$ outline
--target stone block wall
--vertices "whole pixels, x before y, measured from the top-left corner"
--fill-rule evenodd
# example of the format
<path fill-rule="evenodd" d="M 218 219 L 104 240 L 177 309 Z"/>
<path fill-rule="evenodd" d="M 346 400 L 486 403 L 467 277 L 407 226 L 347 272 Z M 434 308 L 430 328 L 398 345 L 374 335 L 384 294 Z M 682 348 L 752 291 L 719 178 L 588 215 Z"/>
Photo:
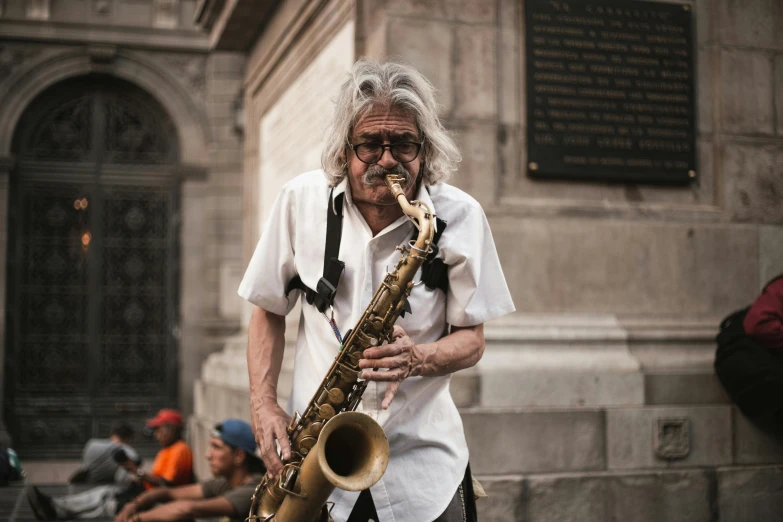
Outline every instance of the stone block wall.
<path fill-rule="evenodd" d="M 188 190 L 198 193 L 199 207 L 192 213 L 182 232 L 197 236 L 196 248 L 182 256 L 183 286 L 198 291 L 181 306 L 190 308 L 191 312 L 182 317 L 192 317 L 195 322 L 182 325 L 183 335 L 180 362 L 180 407 L 189 413 L 193 408 L 193 385 L 208 354 L 222 348 L 224 338 L 239 329 L 241 310 L 241 301 L 236 295 L 242 254 L 242 160 L 243 128 L 237 123 L 241 118 L 242 85 L 245 57 L 240 53 L 214 52 L 204 58 L 198 85 L 193 85 L 193 91 L 201 94 L 209 126 L 208 162 L 209 166 L 208 178 Z M 199 332 L 204 336 L 190 344 L 186 338 Z M 188 71 L 194 65 L 184 65 L 184 71 Z M 188 164 L 188 158 L 182 158 L 183 163 Z"/>
<path fill-rule="evenodd" d="M 466 2 L 455 0 L 435 0 L 427 2 L 362 3 L 364 19 L 383 26 L 369 30 L 360 53 L 410 62 L 431 79 L 440 92 L 441 111 L 461 146 L 464 160 L 454 182 L 479 200 L 488 213 L 518 311 L 528 314 L 606 313 L 632 317 L 698 317 L 713 321 L 753 298 L 764 280 L 783 269 L 783 258 L 773 245 L 779 244 L 782 220 L 781 125 L 779 116 L 783 106 L 781 42 L 770 28 L 783 23 L 783 9 L 775 0 L 756 0 L 739 3 L 728 0 L 701 0 L 688 3 L 694 11 L 696 49 L 699 179 L 686 188 L 592 182 L 536 181 L 527 176 L 524 84 L 524 1 Z"/>
<path fill-rule="evenodd" d="M 514 316 L 487 326 L 488 349 L 478 367 L 454 376 L 452 393 L 461 410 L 474 467 L 495 499 L 478 504 L 482 520 L 764 520 L 781 501 L 778 485 L 781 448 L 731 408 L 711 369 L 718 320 L 753 299 L 763 282 L 783 270 L 783 217 L 780 210 L 783 97 L 783 52 L 778 27 L 783 27 L 783 8 L 777 0 L 679 0 L 694 10 L 696 80 L 698 181 L 687 187 L 665 187 L 628 183 L 536 181 L 527 176 L 523 1 L 405 0 L 390 2 L 359 0 L 355 4 L 355 55 L 408 62 L 426 75 L 440 92 L 441 114 L 462 150 L 463 162 L 453 182 L 480 201 L 489 218 L 503 267 L 518 310 Z M 244 368 L 242 348 L 232 344 L 203 367 L 195 422 L 203 430 L 225 412 L 242 413 L 233 402 L 246 400 L 246 383 L 235 376 Z M 265 152 L 261 125 L 246 145 L 245 254 L 255 241 L 264 206 L 273 199 L 257 182 Z M 253 96 L 255 122 L 274 114 L 272 106 L 305 69 L 300 60 L 312 59 L 312 49 L 292 43 L 281 67 Z M 656 454 L 656 428 L 660 419 L 673 419 L 688 427 L 691 444 L 688 455 L 671 461 Z M 250 57 L 258 70 L 273 37 L 265 33 Z M 291 11 L 300 4 L 289 0 L 280 10 L 292 15 Z"/>
<path fill-rule="evenodd" d="M 259 126 L 260 143 L 259 148 L 260 167 L 258 172 L 260 197 L 258 223 L 262 224 L 283 185 L 301 173 L 320 168 L 322 145 L 329 119 L 333 114 L 335 98 L 348 70 L 353 62 L 353 22 L 348 22 L 320 51 L 302 72 L 269 107 L 259 120 L 251 123 Z"/>
<path fill-rule="evenodd" d="M 207 87 L 206 106 L 212 134 L 209 151 L 210 160 L 209 193 L 206 203 L 208 228 L 204 230 L 206 251 L 205 258 L 207 269 L 203 275 L 208 285 L 209 291 L 205 297 L 206 315 L 228 324 L 215 327 L 221 329 L 233 330 L 238 327 L 242 304 L 236 294 L 238 269 L 241 265 L 242 245 L 242 151 L 244 138 L 243 113 L 243 78 L 245 56 L 240 53 L 214 52 L 209 55 L 206 67 L 206 81 Z"/>

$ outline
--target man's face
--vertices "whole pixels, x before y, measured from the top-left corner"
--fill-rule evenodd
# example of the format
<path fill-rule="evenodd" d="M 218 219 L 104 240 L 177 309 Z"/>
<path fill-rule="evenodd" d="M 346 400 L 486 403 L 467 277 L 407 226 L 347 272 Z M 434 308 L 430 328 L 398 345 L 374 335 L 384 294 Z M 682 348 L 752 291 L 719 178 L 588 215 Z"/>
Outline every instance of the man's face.
<path fill-rule="evenodd" d="M 211 437 L 209 445 L 206 453 L 206 457 L 211 471 L 214 476 L 228 476 L 238 464 L 237 461 L 239 451 L 232 448 L 224 442 L 218 437 Z"/>
<path fill-rule="evenodd" d="M 395 204 L 395 201 L 384 180 L 384 174 L 395 169 L 403 168 L 410 175 L 410 182 L 406 188 L 407 198 L 412 199 L 418 177 L 420 173 L 424 155 L 422 150 L 413 161 L 401 163 L 392 156 L 390 148 L 384 149 L 382 156 L 373 165 L 366 164 L 359 159 L 352 148 L 347 147 L 347 157 L 348 175 L 354 201 L 381 204 Z M 374 108 L 358 120 L 350 137 L 350 143 L 356 145 L 369 142 L 383 144 L 391 144 L 399 142 L 413 142 L 420 143 L 422 139 L 413 114 L 392 107 L 380 106 Z"/>
<path fill-rule="evenodd" d="M 162 447 L 166 447 L 170 445 L 176 441 L 176 428 L 168 424 L 164 424 L 154 428 L 154 437 Z"/>

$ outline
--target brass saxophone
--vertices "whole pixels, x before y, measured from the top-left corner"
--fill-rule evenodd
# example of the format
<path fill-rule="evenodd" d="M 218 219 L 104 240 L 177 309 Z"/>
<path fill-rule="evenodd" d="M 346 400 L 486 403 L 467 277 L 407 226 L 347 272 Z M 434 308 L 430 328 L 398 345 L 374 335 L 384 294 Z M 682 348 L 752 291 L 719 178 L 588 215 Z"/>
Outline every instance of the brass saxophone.
<path fill-rule="evenodd" d="M 384 180 L 405 213 L 419 229 L 417 239 L 399 247 L 402 254 L 393 271 L 385 277 L 355 328 L 346 336 L 341 350 L 302 415 L 295 414 L 287 429 L 292 453 L 277 481 L 265 475 L 254 491 L 247 520 L 262 522 L 326 522 L 331 520 L 326 502 L 335 487 L 352 491 L 361 491 L 375 484 L 385 472 L 389 457 L 389 446 L 384 431 L 377 422 L 367 415 L 356 411 L 368 382 L 359 379 L 360 371 L 358 364 L 364 350 L 390 341 L 394 324 L 403 311 L 414 284 L 414 276 L 431 252 L 435 223 L 434 213 L 424 203 L 417 201 L 408 202 L 402 186 L 403 177 L 388 174 Z"/>

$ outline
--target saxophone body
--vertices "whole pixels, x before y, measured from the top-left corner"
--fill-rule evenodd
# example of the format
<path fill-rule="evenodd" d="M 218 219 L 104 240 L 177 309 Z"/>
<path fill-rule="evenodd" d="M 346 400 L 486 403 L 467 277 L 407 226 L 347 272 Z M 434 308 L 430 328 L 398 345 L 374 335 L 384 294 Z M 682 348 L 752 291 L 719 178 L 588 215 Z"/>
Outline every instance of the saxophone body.
<path fill-rule="evenodd" d="M 335 487 L 352 491 L 361 491 L 375 484 L 385 472 L 389 457 L 389 445 L 383 430 L 377 422 L 369 416 L 356 411 L 368 382 L 359 379 L 360 371 L 358 364 L 365 349 L 390 342 L 395 322 L 404 311 L 407 299 L 413 288 L 415 275 L 431 251 L 436 219 L 432 210 L 419 201 L 407 202 L 401 178 L 395 175 L 387 175 L 385 181 L 405 213 L 419 229 L 417 239 L 399 247 L 402 254 L 393 271 L 386 275 L 357 324 L 346 336 L 341 349 L 303 414 L 295 413 L 287 430 L 291 446 L 291 458 L 283 462 L 284 469 L 277 481 L 265 475 L 257 487 L 252 498 L 248 521 L 267 522 L 326 522 L 330 519 L 326 502 Z"/>

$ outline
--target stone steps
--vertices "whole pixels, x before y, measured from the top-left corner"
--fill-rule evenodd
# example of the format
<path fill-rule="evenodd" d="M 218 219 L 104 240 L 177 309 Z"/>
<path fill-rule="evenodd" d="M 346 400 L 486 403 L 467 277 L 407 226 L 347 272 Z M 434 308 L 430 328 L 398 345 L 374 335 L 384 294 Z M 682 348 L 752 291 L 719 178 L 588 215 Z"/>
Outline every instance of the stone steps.
<path fill-rule="evenodd" d="M 487 522 L 561 522 L 568 521 L 591 522 L 621 521 L 638 522 L 710 522 L 718 520 L 732 522 L 766 522 L 783 521 L 783 465 L 767 466 L 741 466 L 688 468 L 673 470 L 598 471 L 594 472 L 519 475 L 477 475 L 489 496 L 476 502 L 480 520 Z"/>
<path fill-rule="evenodd" d="M 730 404 L 699 404 L 663 405 L 654 404 L 638 406 L 591 408 L 503 408 L 469 407 L 460 409 L 475 472 L 479 474 L 518 474 L 692 467 L 770 464 L 783 463 L 783 445 L 754 426 Z M 213 423 L 228 417 L 249 419 L 247 390 L 199 382 L 195 386 L 195 416 L 208 430 Z M 680 456 L 670 454 L 661 431 L 669 430 L 669 436 L 682 437 Z M 702 376 L 685 376 L 684 379 L 704 380 Z M 703 399 L 707 400 L 709 394 L 700 392 Z M 663 376 L 659 382 L 672 380 Z M 713 399 L 718 400 L 721 396 L 716 392 Z"/>
<path fill-rule="evenodd" d="M 471 466 L 491 497 L 478 503 L 481 521 L 569 522 L 574 521 L 662 522 L 695 521 L 783 522 L 783 444 L 756 428 L 731 404 L 711 368 L 717 319 L 687 323 L 674 319 L 668 323 L 589 316 L 562 318 L 523 317 L 486 329 L 487 347 L 480 364 L 452 376 L 451 394 L 459 408 L 471 454 Z M 196 384 L 196 411 L 190 425 L 191 436 L 200 432 L 198 446 L 205 446 L 210 424 L 226 416 L 247 417 L 246 369 L 239 348 L 234 355 L 224 354 Z M 288 353 L 278 390 L 281 402 L 285 400 L 291 380 L 292 362 Z"/>
<path fill-rule="evenodd" d="M 707 369 L 686 372 L 667 370 L 643 373 L 643 404 L 609 405 L 594 407 L 488 407 L 482 399 L 481 372 L 473 369 L 453 376 L 452 395 L 461 406 L 460 410 L 471 455 L 471 467 L 491 497 L 478 501 L 479 519 L 485 522 L 525 521 L 530 522 L 594 521 L 671 522 L 713 521 L 748 522 L 783 521 L 783 445 L 751 424 L 728 400 L 714 375 Z M 247 418 L 247 391 L 242 388 L 198 381 L 196 388 L 196 415 L 190 418 L 189 431 L 195 447 L 204 448 L 215 416 Z"/>
<path fill-rule="evenodd" d="M 472 408 L 460 410 L 471 455 L 471 465 L 475 473 L 492 475 L 600 471 L 617 471 L 641 469 L 671 469 L 695 467 L 770 464 L 783 464 L 783 444 L 760 430 L 730 405 L 685 405 L 681 406 L 652 406 L 582 409 L 500 409 Z"/>

